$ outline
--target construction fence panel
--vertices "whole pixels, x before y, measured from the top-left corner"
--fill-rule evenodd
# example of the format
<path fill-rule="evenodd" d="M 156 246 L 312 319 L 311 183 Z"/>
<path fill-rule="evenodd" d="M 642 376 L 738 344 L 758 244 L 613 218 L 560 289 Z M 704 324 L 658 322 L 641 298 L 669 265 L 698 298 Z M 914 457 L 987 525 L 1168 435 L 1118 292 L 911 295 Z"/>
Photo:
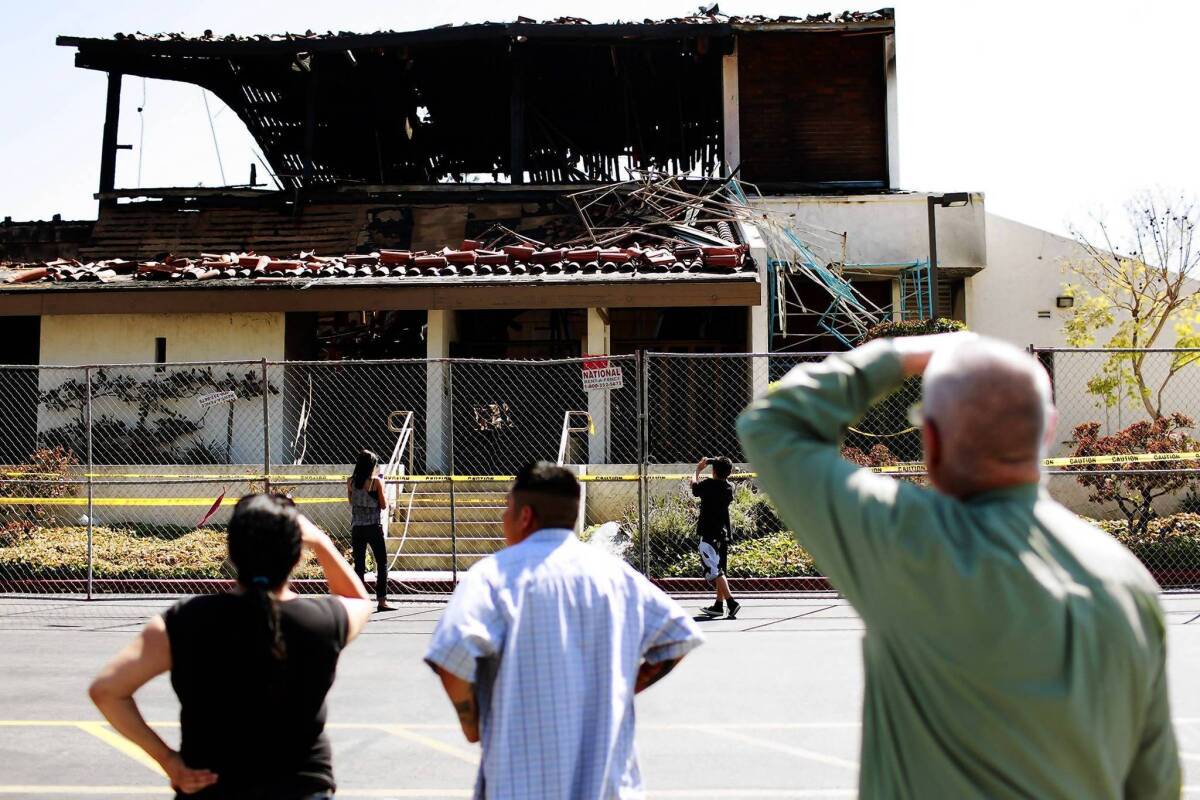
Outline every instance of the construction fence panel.
<path fill-rule="evenodd" d="M 451 367 L 453 472 L 462 478 L 449 486 L 428 486 L 425 520 L 415 519 L 409 531 L 433 535 L 449 526 L 453 533 L 451 561 L 456 572 L 466 569 L 503 545 L 502 517 L 509 477 L 525 464 L 537 460 L 563 464 L 584 478 L 583 531 L 589 540 L 623 552 L 627 549 L 637 520 L 640 437 L 639 407 L 640 393 L 639 359 L 635 355 L 590 358 L 523 361 L 455 359 Z M 604 523 L 615 523 L 592 536 Z M 423 487 L 416 487 L 420 501 Z"/>
<path fill-rule="evenodd" d="M 730 510 L 732 537 L 727 556 L 727 573 L 736 592 L 787 592 L 829 589 L 819 569 L 779 519 L 769 498 L 759 489 L 736 434 L 736 418 L 746 406 L 798 365 L 823 360 L 829 353 L 718 354 L 651 354 L 645 355 L 647 482 L 642 529 L 646 573 L 676 592 L 712 592 L 712 588 L 703 579 L 696 532 L 698 502 L 691 492 L 691 479 L 699 458 L 727 457 L 734 462 L 734 501 Z M 842 454 L 862 466 L 885 467 L 922 461 L 920 431 L 909 422 L 909 409 L 920 401 L 919 381 L 910 381 L 875 405 L 846 435 Z"/>
<path fill-rule="evenodd" d="M 418 360 L 391 361 L 271 362 L 266 369 L 271 390 L 279 392 L 278 400 L 270 407 L 272 436 L 271 460 L 278 470 L 293 466 L 303 467 L 301 474 L 314 465 L 338 465 L 339 469 L 353 464 L 360 449 L 374 451 L 385 465 L 391 458 L 402 433 L 408 438 L 404 452 L 398 454 L 405 469 L 420 467 L 424 471 L 427 460 L 438 460 L 437 446 L 431 452 L 426 444 L 430 418 L 435 420 L 447 405 L 444 396 L 448 366 L 445 362 Z M 435 439 L 441 435 L 434 429 Z"/>
<path fill-rule="evenodd" d="M 1191 516 L 1200 512 L 1200 458 L 1188 454 L 1200 450 L 1200 433 L 1195 426 L 1200 417 L 1200 349 L 1037 349 L 1033 351 L 1050 374 L 1058 416 L 1057 432 L 1049 453 L 1052 458 L 1099 458 L 1106 462 L 1051 465 L 1047 485 L 1053 497 L 1121 540 L 1140 558 L 1164 589 L 1200 587 L 1200 518 Z"/>
<path fill-rule="evenodd" d="M 81 510 L 75 503 L 86 502 L 86 420 L 82 407 L 74 419 L 76 436 L 57 449 L 41 447 L 42 387 L 69 382 L 86 396 L 86 370 L 73 368 L 41 369 L 35 366 L 0 366 L 0 444 L 0 590 L 2 594 L 18 597 L 56 591 L 66 600 L 85 598 L 85 587 L 70 580 L 86 574 L 88 531 L 75 521 Z M 23 615 L 30 610 L 18 605 L 15 610 Z M 42 533 L 48 530 L 56 531 L 52 540 Z"/>
<path fill-rule="evenodd" d="M 818 565 L 795 543 L 755 481 L 736 437 L 735 418 L 747 403 L 798 364 L 822 359 L 825 354 L 646 355 L 545 361 L 423 360 L 364 362 L 239 362 L 71 367 L 0 367 L 0 398 L 11 411 L 0 423 L 0 591 L 11 596 L 53 595 L 66 599 L 214 591 L 234 576 L 225 554 L 225 528 L 235 499 L 255 490 L 286 493 L 350 555 L 352 536 L 344 486 L 357 452 L 366 447 L 379 453 L 388 495 L 386 572 L 391 593 L 445 594 L 465 570 L 502 546 L 502 518 L 511 474 L 533 458 L 563 463 L 584 481 L 581 538 L 623 558 L 675 592 L 707 592 L 696 546 L 696 511 L 689 480 L 700 457 L 727 456 L 736 464 L 728 574 L 740 591 L 796 591 L 826 587 Z M 1130 546 L 1166 589 L 1200 585 L 1200 518 L 1186 516 L 1199 511 L 1200 441 L 1192 422 L 1200 411 L 1200 351 L 1041 351 L 1035 353 L 1050 372 L 1061 417 L 1051 457 L 1106 455 L 1101 463 L 1050 463 L 1046 480 L 1051 495 Z M 907 412 L 921 397 L 912 381 L 874 406 L 847 434 L 843 455 L 864 466 L 885 467 L 921 461 L 920 440 Z M 297 577 L 319 587 L 315 564 L 306 564 Z M 373 554 L 367 557 L 368 584 L 377 580 Z"/>
<path fill-rule="evenodd" d="M 693 464 L 702 456 L 726 456 L 737 464 L 745 462 L 735 431 L 736 418 L 755 396 L 764 393 L 772 382 L 782 379 L 796 365 L 823 360 L 829 353 L 780 353 L 771 354 L 650 354 L 646 355 L 647 411 L 647 453 L 650 464 Z M 916 462 L 922 459 L 920 430 L 909 421 L 909 409 L 920 402 L 920 380 L 911 380 L 873 406 L 847 434 L 845 445 L 852 460 L 877 466 L 903 462 Z"/>

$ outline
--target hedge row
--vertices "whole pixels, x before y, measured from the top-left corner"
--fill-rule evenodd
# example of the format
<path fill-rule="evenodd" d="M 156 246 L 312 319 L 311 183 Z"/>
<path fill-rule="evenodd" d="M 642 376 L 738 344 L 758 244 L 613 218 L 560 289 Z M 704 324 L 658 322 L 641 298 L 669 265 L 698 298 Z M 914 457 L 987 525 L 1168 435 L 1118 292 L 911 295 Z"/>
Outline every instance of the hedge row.
<path fill-rule="evenodd" d="M 227 557 L 224 531 L 204 528 L 169 537 L 97 526 L 93 532 L 93 573 L 96 578 L 137 579 L 229 578 L 234 574 Z M 804 577 L 822 574 L 810 555 L 794 541 L 790 532 L 779 529 L 778 521 L 764 498 L 747 488 L 739 490 L 736 511 L 742 526 L 729 554 L 729 572 L 732 577 Z M 0 578 L 79 578 L 87 576 L 86 528 L 81 527 L 39 528 L 25 535 L 0 538 Z M 1132 536 L 1125 521 L 1095 521 L 1096 525 L 1129 547 L 1146 565 L 1155 570 L 1200 570 L 1200 515 L 1188 513 L 1155 520 L 1144 535 Z M 696 577 L 702 573 L 696 546 L 694 519 L 686 514 L 681 500 L 652 504 L 649 546 L 651 574 L 661 577 Z M 320 578 L 320 568 L 309 557 L 296 573 L 301 578 Z M 627 552 L 631 561 L 640 564 L 641 548 L 636 535 Z"/>
<path fill-rule="evenodd" d="M 93 576 L 98 579 L 218 579 L 234 577 L 235 571 L 227 559 L 226 535 L 222 530 L 198 529 L 175 536 L 161 536 L 124 529 L 97 527 L 93 529 Z M 17 579 L 66 579 L 87 577 L 87 533 L 85 527 L 37 528 L 22 536 L 10 536 L 0 539 L 0 578 Z M 314 559 L 307 556 L 295 575 L 301 578 L 320 578 L 321 572 Z"/>

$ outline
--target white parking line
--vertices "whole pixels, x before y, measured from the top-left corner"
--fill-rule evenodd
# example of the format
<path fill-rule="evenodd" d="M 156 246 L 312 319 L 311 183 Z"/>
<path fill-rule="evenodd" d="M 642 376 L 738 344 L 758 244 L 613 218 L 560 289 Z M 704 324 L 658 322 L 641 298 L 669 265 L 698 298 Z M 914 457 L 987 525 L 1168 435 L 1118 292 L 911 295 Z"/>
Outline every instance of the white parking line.
<path fill-rule="evenodd" d="M 692 729 L 708 734 L 780 752 L 813 761 L 856 771 L 860 768 L 857 762 L 794 746 L 781 744 L 776 742 L 751 736 L 716 725 L 695 725 Z"/>

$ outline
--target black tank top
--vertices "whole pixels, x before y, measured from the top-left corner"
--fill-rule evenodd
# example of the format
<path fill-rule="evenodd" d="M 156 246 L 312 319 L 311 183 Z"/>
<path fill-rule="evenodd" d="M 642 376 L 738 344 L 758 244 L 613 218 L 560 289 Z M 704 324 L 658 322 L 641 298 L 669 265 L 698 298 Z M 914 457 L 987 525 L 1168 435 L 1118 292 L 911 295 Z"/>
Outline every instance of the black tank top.
<path fill-rule="evenodd" d="M 333 682 L 338 658 L 347 638 L 348 617 L 338 597 L 296 598 L 279 604 L 282 636 L 287 648 L 287 659 L 274 665 L 264 656 L 258 618 L 245 595 L 227 594 L 196 597 L 179 602 L 164 614 L 172 656 L 171 683 L 181 703 L 182 757 L 187 767 L 212 769 L 220 777 L 217 784 L 202 792 L 178 797 L 193 800 L 291 799 L 334 789 L 331 749 L 324 730 L 326 716 L 325 697 Z"/>

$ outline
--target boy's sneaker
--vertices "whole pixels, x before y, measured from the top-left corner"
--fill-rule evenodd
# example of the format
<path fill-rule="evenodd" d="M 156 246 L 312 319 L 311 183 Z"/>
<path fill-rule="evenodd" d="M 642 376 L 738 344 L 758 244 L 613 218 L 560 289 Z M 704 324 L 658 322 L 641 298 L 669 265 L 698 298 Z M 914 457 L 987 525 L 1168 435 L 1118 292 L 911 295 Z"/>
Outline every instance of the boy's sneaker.
<path fill-rule="evenodd" d="M 731 599 L 728 602 L 728 612 L 726 616 L 727 619 L 735 619 L 741 604 L 735 600 Z"/>
<path fill-rule="evenodd" d="M 722 604 L 718 603 L 708 607 L 702 607 L 699 612 L 711 618 L 719 617 L 724 614 L 724 608 Z"/>

